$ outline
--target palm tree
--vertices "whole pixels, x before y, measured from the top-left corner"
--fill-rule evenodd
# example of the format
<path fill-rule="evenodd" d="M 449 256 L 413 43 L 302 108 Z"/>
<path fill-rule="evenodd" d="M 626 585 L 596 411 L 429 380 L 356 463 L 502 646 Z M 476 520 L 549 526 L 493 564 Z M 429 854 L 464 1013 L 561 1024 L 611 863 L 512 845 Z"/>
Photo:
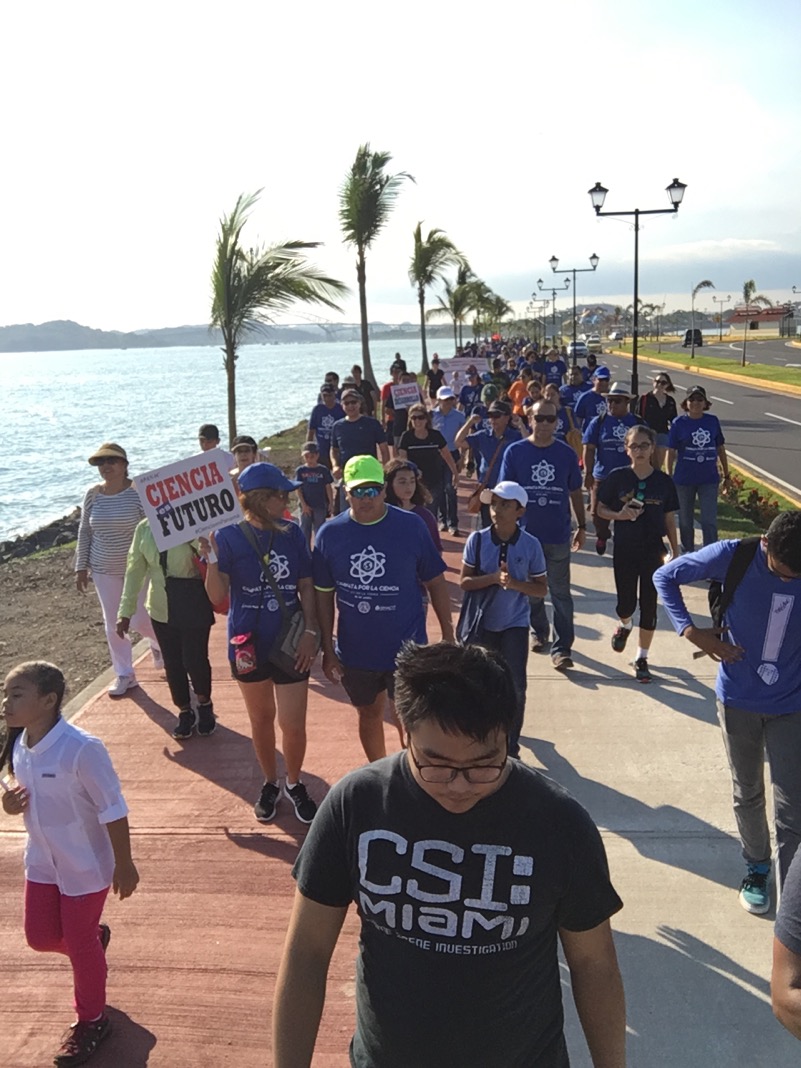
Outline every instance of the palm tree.
<path fill-rule="evenodd" d="M 412 286 L 416 286 L 420 311 L 422 359 L 421 373 L 425 373 L 429 370 L 426 343 L 425 291 L 436 281 L 442 280 L 444 272 L 448 267 L 466 265 L 466 259 L 441 229 L 431 229 L 425 239 L 422 233 L 422 223 L 418 223 L 414 233 L 414 247 L 409 269 L 409 278 Z"/>
<path fill-rule="evenodd" d="M 426 312 L 426 321 L 446 317 L 452 320 L 454 339 L 454 351 L 461 343 L 461 328 L 470 309 L 469 307 L 470 295 L 466 285 L 451 284 L 447 279 L 444 283 L 444 293 L 437 295 L 437 304 Z"/>
<path fill-rule="evenodd" d="M 743 289 L 743 297 L 746 308 L 751 304 L 757 304 L 766 307 L 773 307 L 773 302 L 764 295 L 756 293 L 756 284 L 753 279 L 744 282 Z"/>
<path fill-rule="evenodd" d="M 319 247 L 319 242 L 288 241 L 282 244 L 245 248 L 241 242 L 242 231 L 252 208 L 260 196 L 260 191 L 250 195 L 241 194 L 231 214 L 221 219 L 212 274 L 211 327 L 219 327 L 223 336 L 224 367 L 227 377 L 228 423 L 230 442 L 236 435 L 236 364 L 239 346 L 249 332 L 262 328 L 273 320 L 274 313 L 283 311 L 297 301 L 320 303 L 339 311 L 335 299 L 349 292 L 344 283 L 324 275 L 308 262 L 302 251 Z"/>
<path fill-rule="evenodd" d="M 695 347 L 695 300 L 696 296 L 701 289 L 708 288 L 714 288 L 714 284 L 708 279 L 700 282 L 692 289 L 691 294 L 691 359 L 694 359 Z"/>
<path fill-rule="evenodd" d="M 359 147 L 353 164 L 347 174 L 339 193 L 340 200 L 339 217 L 345 243 L 357 249 L 356 269 L 359 295 L 363 374 L 369 381 L 374 379 L 370 358 L 366 294 L 366 273 L 365 254 L 386 223 L 405 179 L 415 179 L 404 171 L 390 176 L 384 172 L 392 157 L 389 152 L 372 152 L 368 142 Z"/>

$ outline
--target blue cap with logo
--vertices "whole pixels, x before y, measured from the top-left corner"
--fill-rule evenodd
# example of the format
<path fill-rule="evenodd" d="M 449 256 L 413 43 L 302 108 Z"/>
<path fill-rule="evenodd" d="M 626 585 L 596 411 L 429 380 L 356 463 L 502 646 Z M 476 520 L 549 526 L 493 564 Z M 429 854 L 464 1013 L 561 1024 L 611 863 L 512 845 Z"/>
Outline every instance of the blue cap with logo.
<path fill-rule="evenodd" d="M 238 475 L 239 488 L 245 492 L 260 489 L 267 489 L 289 491 L 296 489 L 300 486 L 301 482 L 289 479 L 276 465 L 260 461 L 249 466 Z"/>

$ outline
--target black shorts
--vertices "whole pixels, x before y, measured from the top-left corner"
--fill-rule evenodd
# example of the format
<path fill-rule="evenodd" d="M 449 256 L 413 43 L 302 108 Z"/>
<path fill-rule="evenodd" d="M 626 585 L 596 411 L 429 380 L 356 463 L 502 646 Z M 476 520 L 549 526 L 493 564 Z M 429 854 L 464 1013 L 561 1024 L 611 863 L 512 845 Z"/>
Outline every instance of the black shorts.
<path fill-rule="evenodd" d="M 232 677 L 243 684 L 271 680 L 276 685 L 285 685 L 303 681 L 288 675 L 275 665 L 269 663 L 259 664 L 254 670 L 243 675 L 237 673 L 235 662 L 229 660 Z M 309 678 L 309 672 L 305 677 Z"/>
<path fill-rule="evenodd" d="M 371 705 L 385 689 L 390 699 L 394 700 L 394 671 L 374 671 L 343 666 L 342 684 L 347 693 L 352 705 L 359 707 Z"/>

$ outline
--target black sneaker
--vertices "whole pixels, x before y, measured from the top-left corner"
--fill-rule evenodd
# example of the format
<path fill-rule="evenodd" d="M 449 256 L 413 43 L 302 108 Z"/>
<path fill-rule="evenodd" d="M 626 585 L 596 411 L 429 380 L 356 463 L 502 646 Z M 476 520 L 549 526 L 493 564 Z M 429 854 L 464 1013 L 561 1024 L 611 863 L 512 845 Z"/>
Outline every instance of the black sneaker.
<path fill-rule="evenodd" d="M 650 683 L 653 678 L 649 669 L 647 660 L 644 657 L 636 660 L 634 664 L 636 680 L 641 683 Z"/>
<path fill-rule="evenodd" d="M 173 738 L 180 740 L 184 740 L 190 738 L 195 728 L 196 717 L 194 712 L 191 708 L 180 711 L 177 724 L 172 733 Z"/>
<path fill-rule="evenodd" d="M 301 781 L 290 789 L 285 783 L 284 790 L 284 794 L 293 804 L 297 818 L 304 824 L 310 824 L 313 820 L 317 811 L 317 805 L 308 795 L 305 785 Z"/>
<path fill-rule="evenodd" d="M 197 710 L 197 732 L 198 736 L 207 737 L 213 734 L 216 729 L 216 719 L 213 709 L 213 705 L 210 701 L 208 704 L 199 704 Z"/>
<path fill-rule="evenodd" d="M 106 952 L 111 938 L 111 931 L 109 926 L 104 923 L 99 923 L 99 939 L 104 952 Z"/>
<path fill-rule="evenodd" d="M 603 556 L 605 554 L 607 545 L 607 539 L 597 538 L 595 545 L 596 552 L 599 556 Z"/>
<path fill-rule="evenodd" d="M 53 1062 L 56 1068 L 71 1068 L 85 1063 L 93 1054 L 102 1040 L 111 1032 L 111 1022 L 107 1016 L 103 1015 L 98 1020 L 90 1022 L 79 1021 L 71 1026 L 64 1036 L 61 1047 L 55 1056 Z"/>
<path fill-rule="evenodd" d="M 259 800 L 254 807 L 254 813 L 258 821 L 263 822 L 269 822 L 273 820 L 275 816 L 278 800 L 280 796 L 280 789 L 277 784 L 269 782 L 265 782 L 262 788 Z"/>
<path fill-rule="evenodd" d="M 618 626 L 614 632 L 611 639 L 611 646 L 614 652 L 623 652 L 633 628 L 626 628 L 622 626 Z"/>

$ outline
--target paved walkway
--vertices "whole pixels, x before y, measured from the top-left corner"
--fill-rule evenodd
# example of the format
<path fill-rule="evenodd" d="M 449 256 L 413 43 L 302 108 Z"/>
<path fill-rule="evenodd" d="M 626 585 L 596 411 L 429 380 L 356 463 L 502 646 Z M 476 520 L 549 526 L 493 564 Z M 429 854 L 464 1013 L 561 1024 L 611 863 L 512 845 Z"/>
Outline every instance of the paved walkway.
<path fill-rule="evenodd" d="M 768 1004 L 772 917 L 751 917 L 739 907 L 734 889 L 743 874 L 729 800 L 730 783 L 715 717 L 712 661 L 692 661 L 690 648 L 661 622 L 651 660 L 659 680 L 645 688 L 635 683 L 625 658 L 609 647 L 614 605 L 611 560 L 585 551 L 574 558 L 573 578 L 577 612 L 576 670 L 566 677 L 554 672 L 547 657 L 531 655 L 523 757 L 574 792 L 602 828 L 614 878 L 626 908 L 613 920 L 628 1000 L 629 1066 L 640 1068 L 729 1068 L 736 1064 L 789 1068 L 798 1064 L 801 1047 L 774 1021 Z M 273 987 L 293 891 L 290 868 L 305 830 L 284 806 L 273 826 L 258 825 L 251 810 L 262 780 L 250 746 L 246 716 L 225 664 L 224 625 L 213 629 L 214 699 L 220 722 L 214 737 L 176 743 L 166 683 L 147 658 L 137 665 L 140 688 L 116 703 L 101 692 L 78 711 L 77 723 L 106 741 L 130 803 L 134 853 L 143 881 L 128 901 L 110 900 L 105 915 L 113 930 L 108 997 L 115 1030 L 90 1063 L 99 1068 L 262 1068 L 270 1064 L 269 1019 Z M 22 934 L 22 835 L 19 822 L 0 813 L 0 926 L 4 975 L 2 1064 L 7 1068 L 37 1068 L 50 1063 L 57 1037 L 71 1019 L 69 969 L 63 961 L 28 950 Z M 344 772 L 362 762 L 352 708 L 316 671 L 310 689 L 306 781 L 317 800 Z M 320 1068 L 345 1068 L 352 1023 L 356 924 L 351 914 L 335 955 L 314 1064 Z M 572 1068 L 590 1066 L 568 993 L 565 1000 Z M 446 538 L 449 581 L 454 584 L 463 541 Z M 703 591 L 690 589 L 690 600 L 700 612 Z M 389 747 L 397 749 L 397 735 L 387 729 Z"/>

